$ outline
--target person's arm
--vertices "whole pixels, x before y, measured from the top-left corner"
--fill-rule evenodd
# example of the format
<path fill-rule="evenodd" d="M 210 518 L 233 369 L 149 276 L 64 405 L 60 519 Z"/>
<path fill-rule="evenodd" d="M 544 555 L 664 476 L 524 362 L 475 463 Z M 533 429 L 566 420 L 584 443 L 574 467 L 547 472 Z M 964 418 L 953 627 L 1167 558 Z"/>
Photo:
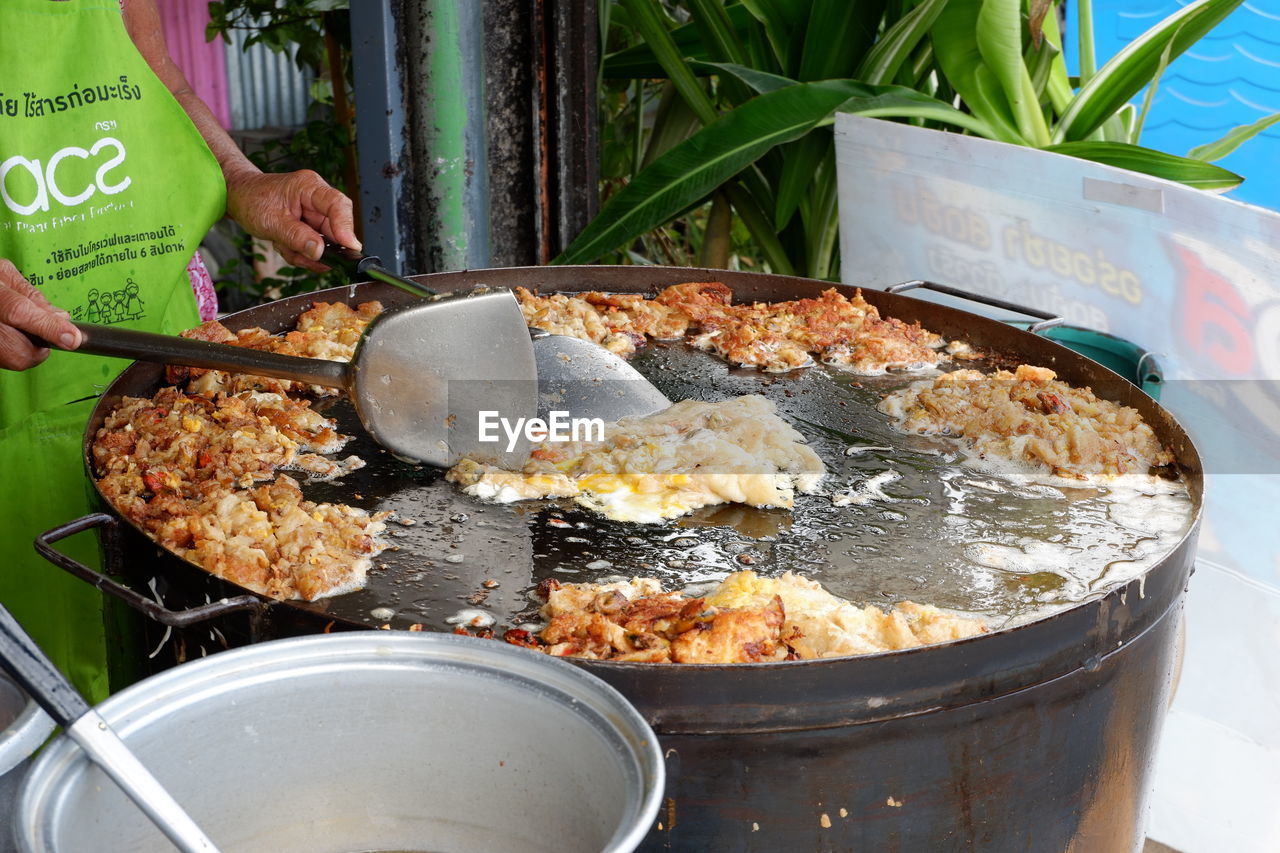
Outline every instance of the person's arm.
<path fill-rule="evenodd" d="M 227 184 L 227 214 L 251 234 L 274 242 L 287 262 L 321 272 L 328 268 L 317 262 L 322 252 L 322 238 L 359 250 L 361 246 L 354 232 L 352 204 L 349 198 L 309 170 L 278 174 L 264 173 L 252 164 L 221 126 L 203 101 L 198 97 L 168 53 L 155 0 L 123 0 L 125 26 L 142 56 L 188 114 L 219 162 Z"/>

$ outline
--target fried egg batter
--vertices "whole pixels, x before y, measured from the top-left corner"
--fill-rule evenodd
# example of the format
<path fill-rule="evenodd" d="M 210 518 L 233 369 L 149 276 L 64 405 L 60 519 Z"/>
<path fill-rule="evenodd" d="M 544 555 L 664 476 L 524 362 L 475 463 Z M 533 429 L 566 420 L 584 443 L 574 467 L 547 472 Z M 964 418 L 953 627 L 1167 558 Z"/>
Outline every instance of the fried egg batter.
<path fill-rule="evenodd" d="M 467 494 L 496 503 L 547 498 L 567 498 L 617 521 L 653 523 L 683 515 L 699 507 L 727 503 L 740 503 L 758 507 L 792 508 L 796 493 L 814 494 L 827 469 L 797 431 L 778 416 L 773 402 L 755 394 L 714 403 L 686 400 L 650 416 L 626 418 L 606 427 L 603 441 L 544 442 L 534 449 L 521 471 L 511 471 L 465 459 L 448 472 L 447 478 L 461 485 Z"/>

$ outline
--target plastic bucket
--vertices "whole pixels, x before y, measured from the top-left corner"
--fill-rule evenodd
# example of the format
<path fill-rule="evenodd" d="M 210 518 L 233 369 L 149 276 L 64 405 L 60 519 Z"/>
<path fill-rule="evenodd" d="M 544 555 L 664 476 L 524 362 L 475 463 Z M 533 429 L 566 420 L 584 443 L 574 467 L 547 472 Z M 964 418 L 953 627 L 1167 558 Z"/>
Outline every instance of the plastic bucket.
<path fill-rule="evenodd" d="M 1099 363 L 1133 383 L 1154 399 L 1159 400 L 1163 379 L 1163 375 L 1156 357 L 1150 352 L 1129 341 L 1111 334 L 1077 326 L 1061 325 L 1045 330 L 1039 333 Z M 1027 327 L 1027 323 L 1013 323 L 1021 327 Z"/>

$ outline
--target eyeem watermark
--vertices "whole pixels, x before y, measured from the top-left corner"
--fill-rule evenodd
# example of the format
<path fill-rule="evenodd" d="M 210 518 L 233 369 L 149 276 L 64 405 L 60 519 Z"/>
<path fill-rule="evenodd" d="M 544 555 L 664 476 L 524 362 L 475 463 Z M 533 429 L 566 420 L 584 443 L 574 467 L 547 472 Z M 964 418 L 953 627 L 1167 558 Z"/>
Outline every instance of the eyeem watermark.
<path fill-rule="evenodd" d="M 499 442 L 504 434 L 507 440 L 506 451 L 512 452 L 522 436 L 532 442 L 603 441 L 606 426 L 601 418 L 573 418 L 568 411 L 549 411 L 547 421 L 540 418 L 517 418 L 513 424 L 509 419 L 500 416 L 499 411 L 481 410 L 478 414 L 478 437 L 481 442 Z"/>

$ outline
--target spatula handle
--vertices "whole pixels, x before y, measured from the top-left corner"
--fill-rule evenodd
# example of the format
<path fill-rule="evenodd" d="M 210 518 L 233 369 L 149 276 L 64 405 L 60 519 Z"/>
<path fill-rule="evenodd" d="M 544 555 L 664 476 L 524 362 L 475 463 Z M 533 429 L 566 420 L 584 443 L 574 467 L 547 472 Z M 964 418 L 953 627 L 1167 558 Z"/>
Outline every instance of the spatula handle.
<path fill-rule="evenodd" d="M 425 297 L 438 296 L 438 292 L 422 285 L 415 281 L 395 274 L 383 267 L 380 258 L 364 254 L 358 251 L 326 241 L 322 255 L 322 260 L 340 269 L 353 281 L 367 279 L 379 281 L 398 287 L 417 296 Z"/>
<path fill-rule="evenodd" d="M 347 363 L 318 359 L 304 358 L 201 340 L 144 332 L 125 328 L 84 323 L 74 323 L 83 335 L 83 342 L 76 351 L 151 362 L 230 371 L 299 381 L 326 387 L 346 388 L 349 383 Z"/>

